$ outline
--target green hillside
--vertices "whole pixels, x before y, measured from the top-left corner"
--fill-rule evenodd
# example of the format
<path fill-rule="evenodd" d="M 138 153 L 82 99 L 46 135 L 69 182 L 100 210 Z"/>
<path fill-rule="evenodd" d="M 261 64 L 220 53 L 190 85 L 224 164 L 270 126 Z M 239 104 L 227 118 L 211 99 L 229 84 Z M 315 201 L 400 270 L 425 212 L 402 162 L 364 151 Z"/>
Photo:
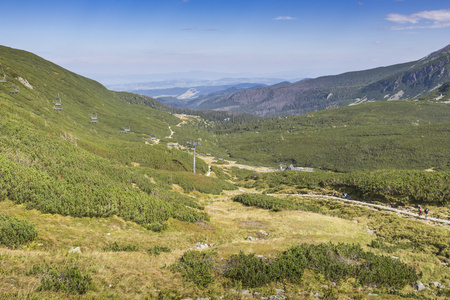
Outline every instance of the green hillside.
<path fill-rule="evenodd" d="M 0 159 L 2 163 L 1 196 L 44 212 L 75 216 L 102 217 L 118 215 L 128 220 L 132 220 L 150 229 L 160 230 L 170 217 L 191 222 L 208 218 L 193 199 L 171 191 L 171 184 L 179 184 L 187 192 L 195 190 L 220 194 L 223 188 L 233 188 L 230 184 L 202 176 L 207 170 L 207 165 L 202 160 L 197 160 L 197 174 L 192 174 L 192 154 L 174 149 L 170 149 L 164 144 L 157 144 L 148 138 L 155 137 L 160 139 L 171 134 L 168 126 L 177 126 L 179 119 L 166 112 L 141 106 L 131 105 L 95 81 L 77 75 L 27 52 L 1 47 L 0 52 L 0 63 L 5 73 L 7 82 L 0 83 L 0 142 Z M 59 112 L 54 110 L 54 102 L 58 95 L 63 109 Z M 98 119 L 98 123 L 91 123 L 91 115 L 95 112 Z M 129 128 L 130 132 L 122 135 L 123 127 Z M 18 89 L 19 93 L 9 92 Z"/>
<path fill-rule="evenodd" d="M 254 164 L 276 166 L 280 163 L 291 164 L 298 167 L 312 167 L 344 172 L 381 169 L 411 169 L 422 170 L 432 168 L 436 170 L 450 170 L 450 111 L 447 103 L 440 101 L 416 101 L 404 100 L 400 101 L 373 103 L 316 112 L 300 116 L 272 118 L 241 124 L 221 124 L 210 130 L 219 135 L 223 147 L 226 148 L 231 159 Z"/>

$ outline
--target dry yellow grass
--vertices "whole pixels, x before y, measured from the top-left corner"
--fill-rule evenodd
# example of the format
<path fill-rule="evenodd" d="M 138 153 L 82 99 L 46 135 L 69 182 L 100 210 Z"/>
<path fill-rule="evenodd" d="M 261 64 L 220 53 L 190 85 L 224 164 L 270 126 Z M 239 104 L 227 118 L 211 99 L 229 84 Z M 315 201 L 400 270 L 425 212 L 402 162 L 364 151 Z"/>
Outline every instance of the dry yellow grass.
<path fill-rule="evenodd" d="M 14 295 L 24 298 L 35 295 L 39 298 L 114 299 L 157 299 L 159 291 L 175 291 L 183 297 L 201 296 L 204 291 L 200 290 L 191 283 L 187 283 L 179 274 L 174 274 L 164 267 L 172 264 L 189 249 L 194 248 L 197 242 L 215 245 L 211 248 L 218 252 L 219 257 L 225 258 L 242 251 L 247 253 L 251 252 L 268 257 L 293 245 L 305 242 L 309 243 L 332 242 L 359 243 L 364 247 L 375 237 L 365 231 L 366 225 L 359 222 L 302 211 L 289 211 L 273 212 L 243 205 L 230 200 L 230 196 L 239 192 L 234 191 L 222 196 L 209 196 L 202 199 L 211 218 L 211 222 L 205 223 L 188 224 L 175 220 L 169 220 L 169 229 L 161 233 L 151 232 L 132 222 L 128 222 L 118 217 L 100 219 L 94 218 L 75 218 L 40 213 L 34 210 L 27 210 L 23 205 L 16 205 L 9 201 L 0 201 L 0 210 L 22 219 L 27 219 L 35 225 L 39 233 L 37 240 L 26 247 L 16 250 L 0 248 L 0 295 L 9 296 Z M 45 261 L 57 264 L 76 263 L 84 273 L 91 274 L 93 278 L 93 288 L 84 296 L 73 296 L 48 292 L 34 293 L 40 282 L 38 278 L 27 274 L 33 265 Z M 136 244 L 141 251 L 135 252 L 103 252 L 103 246 L 115 241 L 121 245 Z M 154 256 L 143 251 L 156 245 L 168 247 L 173 251 Z M 68 254 L 69 248 L 80 246 L 82 254 Z M 220 285 L 212 288 L 219 295 L 226 293 Z M 257 241 L 248 241 L 249 236 L 258 237 Z M 262 236 L 260 230 L 265 231 L 268 235 Z"/>

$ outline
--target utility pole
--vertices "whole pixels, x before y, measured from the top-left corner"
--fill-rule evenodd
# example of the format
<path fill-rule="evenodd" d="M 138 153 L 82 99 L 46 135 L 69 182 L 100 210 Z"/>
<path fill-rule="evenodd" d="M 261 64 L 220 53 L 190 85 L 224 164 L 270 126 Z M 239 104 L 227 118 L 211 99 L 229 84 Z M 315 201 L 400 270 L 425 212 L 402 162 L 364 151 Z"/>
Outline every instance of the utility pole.
<path fill-rule="evenodd" d="M 186 143 L 192 147 L 191 150 L 193 150 L 193 173 L 195 173 L 195 150 L 197 145 L 201 145 L 200 140 L 201 139 L 195 139 L 191 141 L 189 141 Z"/>

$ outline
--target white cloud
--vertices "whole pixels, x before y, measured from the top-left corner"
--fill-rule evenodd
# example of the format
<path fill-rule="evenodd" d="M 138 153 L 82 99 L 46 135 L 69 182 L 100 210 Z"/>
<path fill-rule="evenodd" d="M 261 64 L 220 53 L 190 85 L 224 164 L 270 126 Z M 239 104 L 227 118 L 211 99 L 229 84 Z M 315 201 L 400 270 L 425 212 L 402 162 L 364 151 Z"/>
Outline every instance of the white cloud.
<path fill-rule="evenodd" d="M 441 10 L 423 11 L 416 13 L 408 15 L 396 14 L 394 13 L 387 15 L 385 19 L 391 22 L 399 24 L 405 24 L 405 26 L 394 26 L 389 29 L 396 30 L 423 29 L 434 29 L 439 28 L 450 27 L 450 9 L 443 9 Z"/>
<path fill-rule="evenodd" d="M 279 16 L 275 18 L 274 19 L 274 20 L 279 21 L 289 21 L 296 20 L 296 18 L 295 17 L 287 16 Z"/>

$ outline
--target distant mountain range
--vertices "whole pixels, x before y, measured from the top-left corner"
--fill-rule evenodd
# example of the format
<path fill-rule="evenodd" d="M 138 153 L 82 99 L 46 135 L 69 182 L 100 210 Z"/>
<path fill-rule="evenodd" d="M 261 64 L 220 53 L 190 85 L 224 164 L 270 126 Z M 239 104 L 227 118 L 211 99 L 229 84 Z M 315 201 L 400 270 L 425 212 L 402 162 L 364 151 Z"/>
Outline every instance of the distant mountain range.
<path fill-rule="evenodd" d="M 208 79 L 194 78 L 186 78 L 182 77 L 165 79 L 162 76 L 159 80 L 141 81 L 140 83 L 136 77 L 134 83 L 127 82 L 105 85 L 108 89 L 116 91 L 124 91 L 128 92 L 141 91 L 146 91 L 161 90 L 175 88 L 185 88 L 187 89 L 195 87 L 208 87 L 233 86 L 241 84 L 254 83 L 265 85 L 272 85 L 286 80 L 285 78 L 279 77 L 259 77 L 255 76 L 249 77 L 241 77 L 237 76 L 231 77 L 224 77 L 216 78 L 212 77 Z M 301 79 L 288 79 L 292 82 L 300 80 Z"/>
<path fill-rule="evenodd" d="M 179 97 L 187 92 L 189 88 L 180 90 L 176 97 L 160 98 L 159 100 L 171 105 L 203 110 L 224 110 L 255 114 L 261 116 L 296 115 L 325 109 L 376 101 L 385 101 L 415 98 L 428 94 L 450 81 L 450 45 L 417 61 L 361 71 L 344 73 L 339 75 L 325 76 L 313 79 L 307 79 L 292 83 L 284 82 L 267 86 L 242 88 L 238 86 L 229 87 L 209 93 L 201 93 L 190 90 L 186 97 Z M 134 90 L 133 92 L 149 95 L 142 90 Z"/>

